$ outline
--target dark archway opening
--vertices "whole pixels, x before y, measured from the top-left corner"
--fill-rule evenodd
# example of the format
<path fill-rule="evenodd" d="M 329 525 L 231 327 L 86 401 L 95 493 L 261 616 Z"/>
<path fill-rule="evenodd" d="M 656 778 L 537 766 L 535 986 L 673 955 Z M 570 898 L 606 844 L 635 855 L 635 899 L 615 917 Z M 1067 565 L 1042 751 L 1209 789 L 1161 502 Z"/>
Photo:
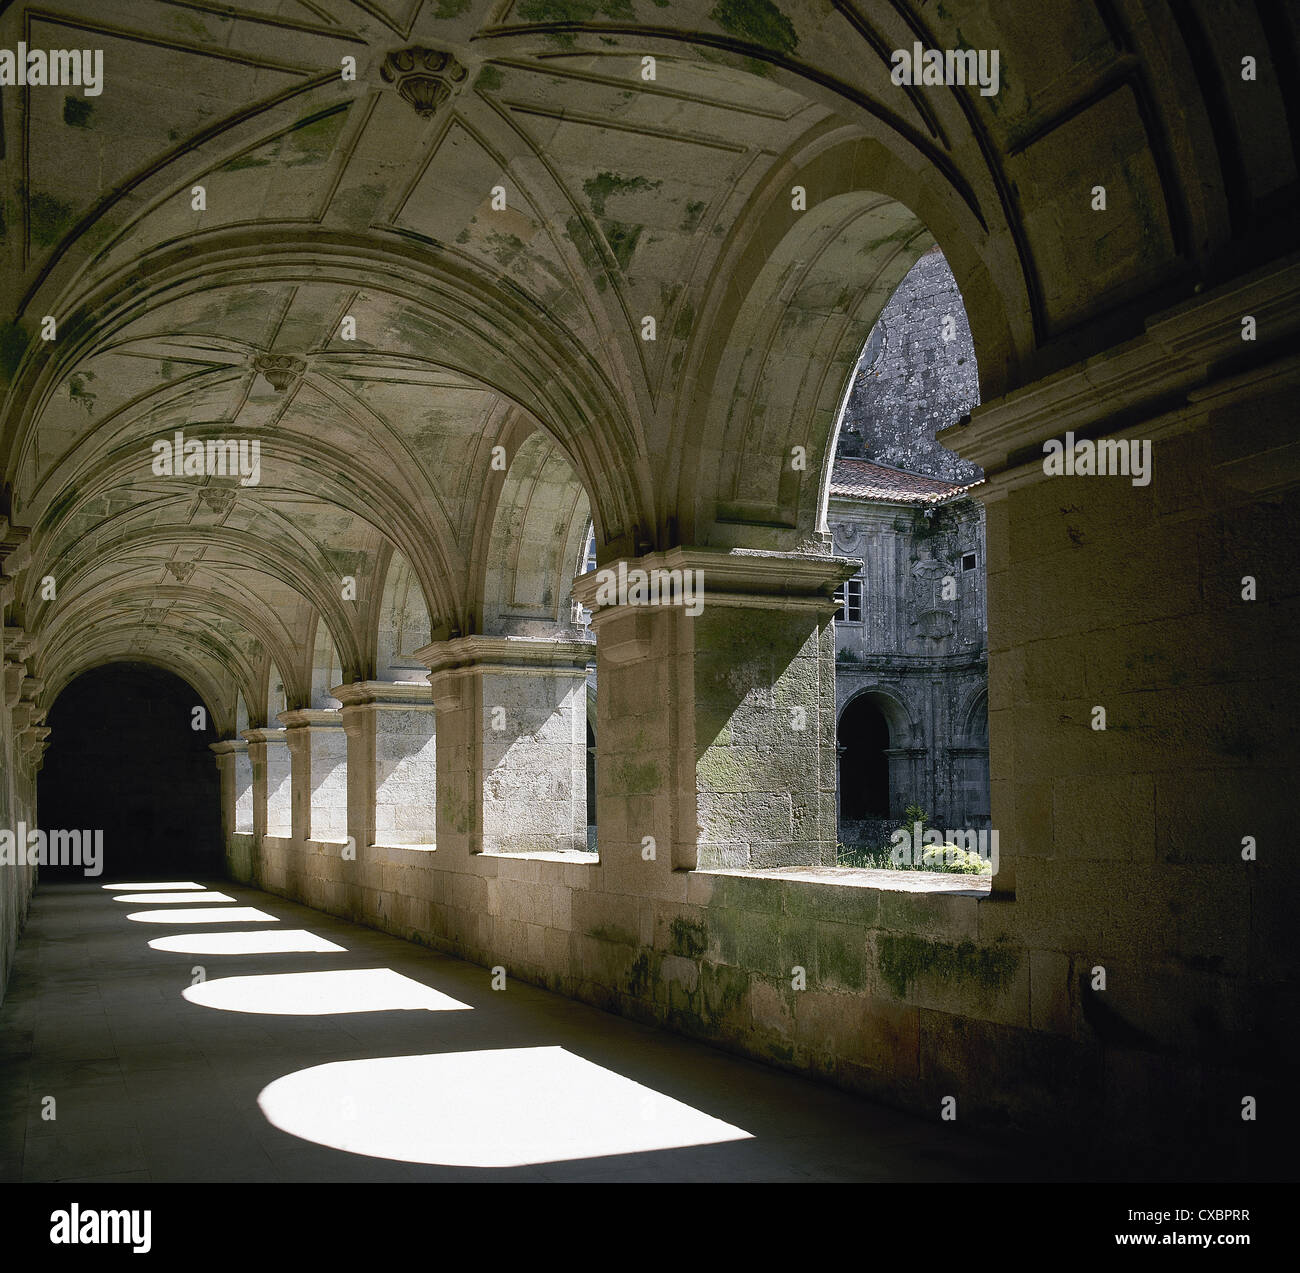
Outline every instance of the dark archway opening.
<path fill-rule="evenodd" d="M 49 712 L 50 747 L 38 779 L 38 814 L 48 837 L 55 831 L 102 832 L 101 876 L 105 881 L 139 876 L 176 878 L 223 874 L 219 776 L 209 744 L 218 738 L 207 708 L 195 691 L 180 677 L 145 663 L 115 663 L 83 673 L 64 688 Z M 40 869 L 42 879 L 86 879 L 82 868 L 50 865 Z M 204 707 L 203 729 L 193 728 L 195 707 Z"/>
<path fill-rule="evenodd" d="M 867 697 L 859 697 L 847 706 L 840 719 L 838 733 L 840 752 L 840 818 L 843 823 L 889 816 L 889 762 L 887 751 L 891 744 L 888 722 L 878 706 Z"/>

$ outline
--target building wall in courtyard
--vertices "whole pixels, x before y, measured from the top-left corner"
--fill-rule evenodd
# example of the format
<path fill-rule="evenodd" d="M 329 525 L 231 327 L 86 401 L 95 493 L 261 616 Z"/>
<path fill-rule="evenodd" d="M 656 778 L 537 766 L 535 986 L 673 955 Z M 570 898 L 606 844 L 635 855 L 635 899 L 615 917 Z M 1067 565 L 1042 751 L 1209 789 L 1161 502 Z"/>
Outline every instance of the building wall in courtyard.
<path fill-rule="evenodd" d="M 829 516 L 836 554 L 863 560 L 863 568 L 851 583 L 859 586 L 835 622 L 837 720 L 843 722 L 846 709 L 864 694 L 882 711 L 889 728 L 889 817 L 878 822 L 840 817 L 840 840 L 846 844 L 879 845 L 911 804 L 922 807 L 939 827 L 981 828 L 989 826 L 987 727 L 986 721 L 987 649 L 983 508 L 962 492 L 929 502 L 903 493 L 906 485 L 924 485 L 926 481 L 853 460 L 840 460 L 833 481 Z M 840 791 L 861 779 L 852 767 L 842 727 Z M 894 499 L 866 498 L 846 493 L 869 488 L 879 492 L 894 489 Z"/>

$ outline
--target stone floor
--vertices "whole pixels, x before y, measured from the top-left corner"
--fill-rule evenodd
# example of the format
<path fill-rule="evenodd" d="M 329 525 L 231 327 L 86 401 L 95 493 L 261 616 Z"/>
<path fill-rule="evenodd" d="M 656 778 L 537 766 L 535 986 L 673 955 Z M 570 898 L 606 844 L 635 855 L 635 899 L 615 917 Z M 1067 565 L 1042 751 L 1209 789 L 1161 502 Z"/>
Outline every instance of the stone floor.
<path fill-rule="evenodd" d="M 175 890 L 86 883 L 47 885 L 37 892 L 0 1019 L 0 1181 L 402 1181 L 460 1179 L 547 1181 L 933 1181 L 1021 1180 L 1060 1176 L 1060 1164 L 1020 1158 L 942 1124 L 923 1121 L 520 983 L 493 991 L 490 971 L 245 887 L 177 878 Z M 42 1118 L 44 1098 L 53 1096 L 55 1120 Z"/>

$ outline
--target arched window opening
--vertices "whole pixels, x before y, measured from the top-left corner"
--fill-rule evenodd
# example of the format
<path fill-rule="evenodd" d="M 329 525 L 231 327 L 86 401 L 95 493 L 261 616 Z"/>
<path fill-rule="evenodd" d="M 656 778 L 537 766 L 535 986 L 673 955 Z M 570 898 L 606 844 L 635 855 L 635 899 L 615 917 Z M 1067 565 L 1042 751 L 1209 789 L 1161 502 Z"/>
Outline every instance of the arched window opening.
<path fill-rule="evenodd" d="M 842 408 L 826 510 L 835 553 L 863 564 L 836 593 L 835 633 L 837 702 L 848 704 L 840 723 L 840 842 L 877 853 L 913 806 L 938 827 L 980 829 L 989 825 L 987 725 L 978 739 L 971 712 L 987 683 L 984 509 L 972 492 L 983 480 L 982 470 L 944 447 L 937 437 L 979 403 L 979 381 L 972 335 L 960 290 L 942 254 L 935 248 L 921 255 L 894 291 L 868 336 Z M 911 723 L 890 744 L 890 725 L 900 721 L 874 691 L 887 683 Z"/>
<path fill-rule="evenodd" d="M 428 669 L 415 658 L 414 652 L 431 641 L 431 617 L 423 591 L 408 560 L 399 552 L 394 552 L 388 571 L 381 606 L 378 631 L 376 668 L 379 680 L 399 682 L 425 682 Z"/>
<path fill-rule="evenodd" d="M 545 665 L 497 667 L 484 680 L 484 704 L 497 706 L 497 723 L 488 707 L 481 755 L 484 776 L 479 826 L 483 853 L 586 852 L 591 841 L 586 718 L 590 680 L 594 670 L 595 641 L 590 628 L 582 625 L 572 593 L 574 580 L 591 540 L 592 515 L 587 491 L 563 449 L 552 436 L 538 429 L 521 440 L 515 448 L 497 500 L 484 559 L 481 625 L 485 636 L 513 639 L 523 649 L 546 650 Z M 508 776 L 520 772 L 530 775 L 525 785 Z"/>
<path fill-rule="evenodd" d="M 589 521 L 587 532 L 582 553 L 577 564 L 576 574 L 580 576 L 596 569 L 596 551 L 594 521 Z M 574 622 L 578 627 L 590 631 L 592 612 L 575 601 L 574 606 Z"/>

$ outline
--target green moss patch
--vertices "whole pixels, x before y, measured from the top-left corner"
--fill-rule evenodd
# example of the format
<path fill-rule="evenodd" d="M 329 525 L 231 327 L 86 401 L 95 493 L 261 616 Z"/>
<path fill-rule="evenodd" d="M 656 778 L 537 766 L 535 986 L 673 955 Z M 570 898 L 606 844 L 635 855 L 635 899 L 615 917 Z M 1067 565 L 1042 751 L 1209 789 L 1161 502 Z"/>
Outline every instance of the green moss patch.
<path fill-rule="evenodd" d="M 49 195 L 37 193 L 31 196 L 28 208 L 30 233 L 32 240 L 40 246 L 47 247 L 57 242 L 71 225 L 75 216 L 73 205 Z"/>
<path fill-rule="evenodd" d="M 601 171 L 594 177 L 583 181 L 583 189 L 597 217 L 605 217 L 606 201 L 613 196 L 658 189 L 662 183 L 658 180 L 652 181 L 642 176 L 626 177 L 611 172 Z"/>
<path fill-rule="evenodd" d="M 925 974 L 942 981 L 972 981 L 990 991 L 1004 988 L 1020 966 L 1021 956 L 1017 951 L 1003 947 L 978 946 L 970 941 L 954 944 L 927 941 L 910 935 L 888 934 L 881 939 L 878 967 L 886 982 L 897 997 L 904 997 L 909 986 Z"/>
<path fill-rule="evenodd" d="M 708 931 L 704 923 L 691 921 L 678 916 L 670 924 L 670 953 L 689 959 L 697 959 L 706 951 L 708 943 Z"/>
<path fill-rule="evenodd" d="M 771 0 L 719 0 L 709 15 L 722 29 L 739 38 L 783 54 L 792 53 L 798 44 L 798 37 L 792 23 Z"/>

